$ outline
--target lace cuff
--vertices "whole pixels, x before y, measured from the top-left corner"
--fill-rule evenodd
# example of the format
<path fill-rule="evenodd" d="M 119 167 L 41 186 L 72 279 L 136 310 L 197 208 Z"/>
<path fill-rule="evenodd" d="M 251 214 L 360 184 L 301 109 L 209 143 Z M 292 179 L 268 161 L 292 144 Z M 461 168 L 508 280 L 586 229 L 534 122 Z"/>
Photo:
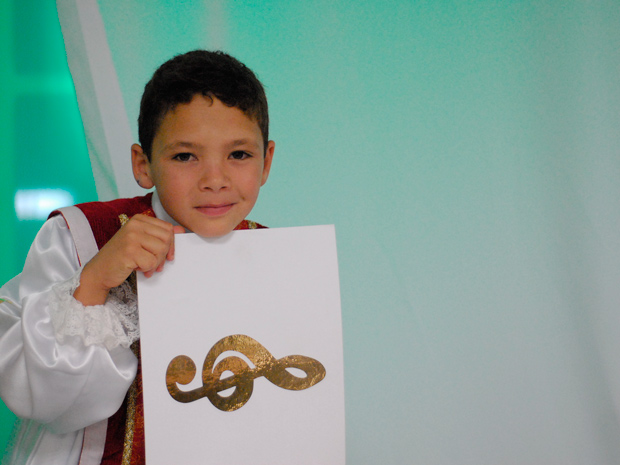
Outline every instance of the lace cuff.
<path fill-rule="evenodd" d="M 126 281 L 121 285 L 111 290 L 104 305 L 90 306 L 84 306 L 72 296 L 80 282 L 80 273 L 67 281 L 53 286 L 49 303 L 52 323 L 55 331 L 56 338 L 59 343 L 64 343 L 68 337 L 80 337 L 86 346 L 102 344 L 109 350 L 119 346 L 127 348 L 139 338 L 139 327 L 137 307 L 137 297 L 130 284 Z"/>

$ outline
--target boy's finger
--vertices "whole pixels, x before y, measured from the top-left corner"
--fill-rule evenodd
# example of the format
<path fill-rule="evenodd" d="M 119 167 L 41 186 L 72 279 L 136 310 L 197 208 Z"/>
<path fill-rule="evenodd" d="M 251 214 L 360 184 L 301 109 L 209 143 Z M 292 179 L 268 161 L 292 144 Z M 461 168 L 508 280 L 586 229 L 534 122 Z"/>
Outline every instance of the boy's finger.
<path fill-rule="evenodd" d="M 177 228 L 182 228 L 173 225 L 163 220 L 157 218 L 144 215 L 135 215 L 130 221 L 134 220 L 134 226 L 147 234 L 158 238 L 162 240 L 166 241 L 169 235 L 175 232 Z M 130 224 L 128 222 L 126 226 Z"/>
<path fill-rule="evenodd" d="M 175 249 L 175 245 L 174 236 L 169 250 L 167 254 L 166 259 L 170 261 L 174 260 Z M 178 234 L 182 234 L 186 232 L 186 230 L 181 226 L 174 226 L 173 228 L 173 232 L 175 235 Z"/>
<path fill-rule="evenodd" d="M 174 260 L 175 246 L 174 241 L 173 241 L 166 255 L 166 260 L 170 261 Z"/>

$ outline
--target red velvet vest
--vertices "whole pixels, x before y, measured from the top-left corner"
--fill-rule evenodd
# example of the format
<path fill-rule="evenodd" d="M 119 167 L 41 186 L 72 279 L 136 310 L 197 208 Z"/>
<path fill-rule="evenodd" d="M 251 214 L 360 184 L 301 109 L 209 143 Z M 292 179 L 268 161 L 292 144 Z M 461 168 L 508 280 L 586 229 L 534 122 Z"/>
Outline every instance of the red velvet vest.
<path fill-rule="evenodd" d="M 140 346 L 138 341 L 131 346 L 138 359 L 138 369 L 136 378 L 120 408 L 108 421 L 105 446 L 101 465 L 145 465 L 144 432 L 141 367 L 140 360 Z M 152 193 L 145 196 L 128 199 L 119 199 L 107 202 L 93 202 L 76 205 L 85 215 L 90 225 L 96 242 L 99 249 L 104 246 L 129 218 L 137 214 L 145 214 L 151 216 L 155 216 L 151 205 Z M 261 229 L 266 227 L 244 219 L 235 229 Z"/>

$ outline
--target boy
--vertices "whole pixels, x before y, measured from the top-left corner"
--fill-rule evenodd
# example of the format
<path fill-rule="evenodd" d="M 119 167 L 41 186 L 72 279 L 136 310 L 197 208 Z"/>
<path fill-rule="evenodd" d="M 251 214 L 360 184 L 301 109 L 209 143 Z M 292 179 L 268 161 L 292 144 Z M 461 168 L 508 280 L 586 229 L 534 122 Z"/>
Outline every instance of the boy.
<path fill-rule="evenodd" d="M 268 178 L 274 151 L 274 142 L 269 140 L 267 102 L 262 85 L 247 67 L 222 52 L 193 51 L 176 57 L 160 66 L 146 86 L 140 107 L 139 128 L 140 145 L 134 144 L 131 149 L 133 174 L 140 187 L 156 189 L 146 197 L 80 205 L 79 210 L 87 220 L 99 250 L 89 262 L 80 267 L 79 234 L 66 213 L 55 215 L 43 226 L 31 248 L 22 273 L 0 289 L 0 396 L 17 415 L 23 419 L 10 460 L 35 464 L 144 464 L 139 363 L 131 348 L 139 338 L 135 292 L 128 279 L 135 270 L 150 276 L 163 270 L 166 261 L 174 259 L 174 234 L 190 231 L 205 237 L 222 236 L 234 230 L 261 227 L 245 219 L 255 204 L 260 188 Z"/>

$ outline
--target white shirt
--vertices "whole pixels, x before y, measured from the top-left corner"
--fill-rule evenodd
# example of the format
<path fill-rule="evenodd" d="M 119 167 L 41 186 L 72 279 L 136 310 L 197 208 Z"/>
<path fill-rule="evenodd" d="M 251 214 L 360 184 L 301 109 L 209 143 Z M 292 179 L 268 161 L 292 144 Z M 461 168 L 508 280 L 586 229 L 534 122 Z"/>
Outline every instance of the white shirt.
<path fill-rule="evenodd" d="M 47 221 L 37 235 L 28 254 L 22 273 L 0 288 L 0 356 L 0 397 L 22 422 L 10 463 L 26 463 L 32 465 L 76 465 L 80 458 L 85 427 L 104 421 L 118 410 L 136 374 L 137 360 L 129 347 L 139 336 L 135 294 L 122 286 L 112 293 L 104 306 L 84 307 L 71 296 L 78 284 L 81 270 L 72 236 L 63 217 L 59 215 Z M 155 193 L 153 197 L 153 209 L 157 217 L 173 222 L 163 209 Z"/>

